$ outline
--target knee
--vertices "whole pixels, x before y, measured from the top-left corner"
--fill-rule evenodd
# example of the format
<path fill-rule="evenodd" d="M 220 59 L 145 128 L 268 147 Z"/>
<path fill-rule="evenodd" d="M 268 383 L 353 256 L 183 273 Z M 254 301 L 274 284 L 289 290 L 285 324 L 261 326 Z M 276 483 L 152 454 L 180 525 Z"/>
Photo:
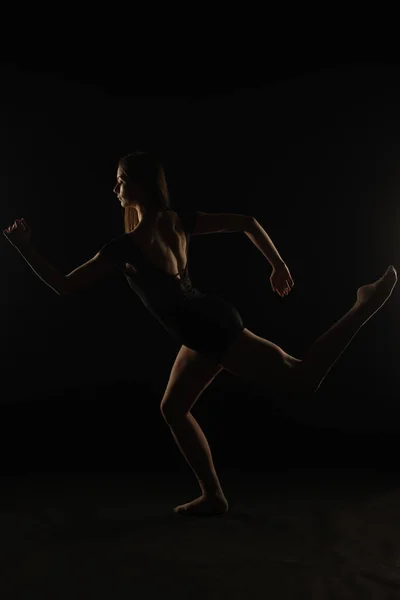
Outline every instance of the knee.
<path fill-rule="evenodd" d="M 164 402 L 161 402 L 160 407 L 160 411 L 162 415 L 162 416 L 167 423 L 169 419 L 168 414 L 169 411 L 167 410 Z"/>
<path fill-rule="evenodd" d="M 167 424 L 171 426 L 174 423 L 180 420 L 186 416 L 180 411 L 175 408 L 176 409 L 173 409 L 163 402 L 161 402 L 160 407 L 160 411 L 163 417 Z"/>
<path fill-rule="evenodd" d="M 290 375 L 289 379 L 290 381 L 289 386 L 291 392 L 299 393 L 312 394 L 317 391 L 319 387 L 319 383 L 317 383 L 312 379 L 311 375 L 308 371 L 302 360 L 296 359 L 295 363 L 290 365 Z"/>

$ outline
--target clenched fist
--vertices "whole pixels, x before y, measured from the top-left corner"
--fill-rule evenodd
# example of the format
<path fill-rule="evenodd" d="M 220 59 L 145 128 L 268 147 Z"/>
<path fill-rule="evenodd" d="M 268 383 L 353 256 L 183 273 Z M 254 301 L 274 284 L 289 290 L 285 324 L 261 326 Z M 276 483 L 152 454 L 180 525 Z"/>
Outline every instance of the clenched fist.
<path fill-rule="evenodd" d="M 16 219 L 13 224 L 7 228 L 2 231 L 4 235 L 13 246 L 18 247 L 25 244 L 29 244 L 31 237 L 31 230 L 26 222 L 23 218 L 21 219 Z"/>

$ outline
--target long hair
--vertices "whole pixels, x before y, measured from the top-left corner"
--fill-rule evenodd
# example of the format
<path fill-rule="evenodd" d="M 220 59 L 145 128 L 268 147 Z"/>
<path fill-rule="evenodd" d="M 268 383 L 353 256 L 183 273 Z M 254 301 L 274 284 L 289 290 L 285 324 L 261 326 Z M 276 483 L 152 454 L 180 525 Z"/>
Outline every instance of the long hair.
<path fill-rule="evenodd" d="M 145 189 L 147 200 L 145 206 L 151 210 L 165 210 L 170 208 L 170 202 L 168 188 L 164 169 L 161 163 L 150 153 L 137 151 L 123 157 L 119 161 L 118 166 L 128 181 L 139 184 Z M 123 207 L 124 226 L 125 234 L 133 231 L 139 225 L 138 213 L 135 207 L 129 206 Z"/>

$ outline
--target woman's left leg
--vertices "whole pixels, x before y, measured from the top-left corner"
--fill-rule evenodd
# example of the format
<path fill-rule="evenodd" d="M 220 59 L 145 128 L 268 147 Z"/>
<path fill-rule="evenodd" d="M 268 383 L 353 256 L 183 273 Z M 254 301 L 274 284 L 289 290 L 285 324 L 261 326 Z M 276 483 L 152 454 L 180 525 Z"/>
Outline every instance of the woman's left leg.
<path fill-rule="evenodd" d="M 160 408 L 163 415 L 180 450 L 195 474 L 197 478 L 203 494 L 192 502 L 176 507 L 175 512 L 179 514 L 193 515 L 198 514 L 222 514 L 228 510 L 228 503 L 223 493 L 214 465 L 210 448 L 206 438 L 199 424 L 190 412 L 190 410 L 201 394 L 223 368 L 219 365 L 213 363 L 195 351 L 182 346 L 174 363 L 166 390 L 163 397 Z"/>

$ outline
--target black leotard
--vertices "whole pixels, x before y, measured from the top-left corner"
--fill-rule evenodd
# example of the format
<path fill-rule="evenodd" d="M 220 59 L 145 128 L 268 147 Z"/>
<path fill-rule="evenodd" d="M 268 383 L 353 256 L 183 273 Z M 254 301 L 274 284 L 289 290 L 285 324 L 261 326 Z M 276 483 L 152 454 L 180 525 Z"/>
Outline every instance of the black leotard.
<path fill-rule="evenodd" d="M 137 294 L 148 309 L 179 343 L 208 356 L 217 362 L 221 360 L 223 354 L 244 328 L 242 318 L 234 306 L 218 296 L 201 292 L 192 286 L 188 270 L 188 262 L 180 274 L 181 279 L 164 271 L 149 260 L 135 243 L 132 237 L 126 233 L 113 239 L 101 248 L 100 252 L 111 259 L 125 275 L 130 286 Z M 195 225 L 196 211 L 176 211 L 184 227 L 187 238 L 187 248 Z M 131 264 L 137 268 L 137 274 L 127 270 L 125 263 Z"/>

